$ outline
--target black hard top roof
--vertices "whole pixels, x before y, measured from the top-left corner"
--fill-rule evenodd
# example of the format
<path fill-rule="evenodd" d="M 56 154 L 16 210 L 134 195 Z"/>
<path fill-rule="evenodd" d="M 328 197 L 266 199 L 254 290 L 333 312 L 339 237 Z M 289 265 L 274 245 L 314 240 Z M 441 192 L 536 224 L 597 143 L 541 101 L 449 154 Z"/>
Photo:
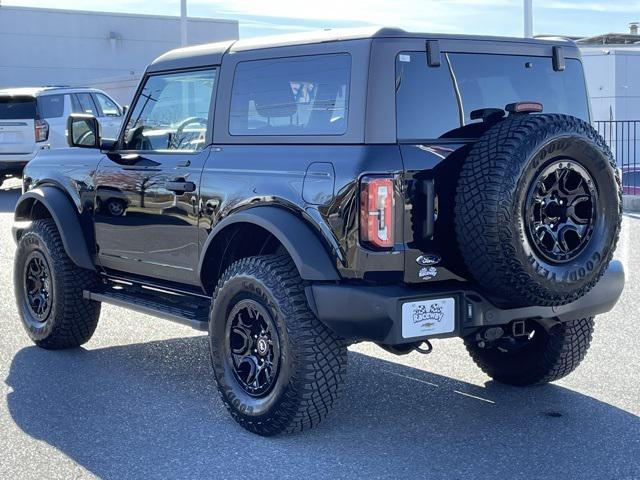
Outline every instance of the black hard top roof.
<path fill-rule="evenodd" d="M 346 29 L 328 29 L 301 33 L 260 37 L 234 41 L 227 41 L 175 49 L 163 54 L 151 63 L 147 70 L 148 72 L 220 64 L 225 53 L 300 45 L 365 39 L 384 38 L 406 38 L 449 39 L 475 41 L 484 41 L 532 44 L 557 44 L 575 47 L 575 43 L 569 39 L 561 38 L 536 39 L 509 37 L 422 33 L 408 32 L 402 29 L 396 28 L 365 27 Z"/>

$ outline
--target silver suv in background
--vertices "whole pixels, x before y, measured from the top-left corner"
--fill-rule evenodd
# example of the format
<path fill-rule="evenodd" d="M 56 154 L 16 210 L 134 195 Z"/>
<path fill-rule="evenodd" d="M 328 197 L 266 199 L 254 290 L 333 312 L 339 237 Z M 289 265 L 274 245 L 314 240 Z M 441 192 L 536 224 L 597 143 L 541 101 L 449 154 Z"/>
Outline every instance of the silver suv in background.
<path fill-rule="evenodd" d="M 122 108 L 102 90 L 88 88 L 54 87 L 41 87 L 37 88 L 17 88 L 0 90 L 0 186 L 7 176 L 21 175 L 24 166 L 42 149 L 64 148 L 68 146 L 66 138 L 66 124 L 68 116 L 72 113 L 88 113 L 97 117 L 104 137 L 113 138 L 117 136 L 122 121 Z"/>

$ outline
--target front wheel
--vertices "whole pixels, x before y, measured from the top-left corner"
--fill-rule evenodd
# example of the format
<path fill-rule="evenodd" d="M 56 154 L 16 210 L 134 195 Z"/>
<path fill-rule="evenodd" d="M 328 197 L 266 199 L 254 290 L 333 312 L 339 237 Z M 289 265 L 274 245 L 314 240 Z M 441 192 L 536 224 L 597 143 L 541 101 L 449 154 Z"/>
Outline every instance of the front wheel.
<path fill-rule="evenodd" d="M 474 362 L 488 375 L 498 382 L 516 386 L 523 386 L 548 383 L 564 377 L 575 370 L 584 358 L 591 342 L 594 326 L 594 316 L 561 323 L 548 331 L 536 324 L 527 337 L 514 339 L 508 344 L 491 346 L 482 348 L 470 338 L 465 339 L 465 345 Z"/>
<path fill-rule="evenodd" d="M 55 223 L 50 219 L 34 220 L 31 227 L 24 232 L 20 238 L 15 256 L 14 267 L 14 287 L 18 308 L 23 325 L 29 336 L 38 346 L 48 349 L 59 349 L 76 347 L 88 341 L 95 331 L 100 316 L 100 303 L 83 298 L 83 289 L 90 289 L 97 284 L 97 276 L 94 272 L 77 267 L 67 255 Z"/>
<path fill-rule="evenodd" d="M 222 276 L 213 298 L 209 332 L 211 358 L 216 381 L 222 400 L 234 419 L 247 430 L 265 436 L 297 431 L 315 426 L 327 415 L 337 399 L 345 376 L 347 356 L 345 343 L 317 319 L 309 309 L 302 282 L 295 266 L 288 255 L 269 255 L 242 259 L 230 266 Z"/>

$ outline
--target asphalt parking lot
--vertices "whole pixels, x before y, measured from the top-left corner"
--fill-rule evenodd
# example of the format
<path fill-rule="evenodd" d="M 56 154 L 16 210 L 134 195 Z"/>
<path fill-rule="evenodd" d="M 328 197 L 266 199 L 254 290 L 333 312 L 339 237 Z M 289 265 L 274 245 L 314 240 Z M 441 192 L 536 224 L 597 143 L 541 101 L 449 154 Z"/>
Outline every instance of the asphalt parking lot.
<path fill-rule="evenodd" d="M 14 247 L 10 232 L 13 206 L 20 193 L 14 180 L 0 189 L 0 326 L 0 454 L 0 479 L 35 478 L 312 478 L 559 478 L 640 479 L 640 364 L 638 323 L 640 314 L 640 216 L 626 215 L 618 255 L 627 268 L 627 285 L 622 299 L 614 311 L 597 319 L 595 339 L 586 360 L 573 375 L 549 386 L 518 389 L 495 384 L 475 367 L 458 339 L 434 341 L 433 354 L 396 357 L 368 343 L 350 349 L 347 385 L 339 405 L 322 427 L 301 434 L 267 439 L 251 435 L 235 424 L 225 410 L 212 383 L 205 337 L 185 327 L 110 306 L 103 307 L 101 322 L 93 339 L 80 350 L 52 352 L 32 346 L 21 327 L 13 300 L 12 267 Z"/>

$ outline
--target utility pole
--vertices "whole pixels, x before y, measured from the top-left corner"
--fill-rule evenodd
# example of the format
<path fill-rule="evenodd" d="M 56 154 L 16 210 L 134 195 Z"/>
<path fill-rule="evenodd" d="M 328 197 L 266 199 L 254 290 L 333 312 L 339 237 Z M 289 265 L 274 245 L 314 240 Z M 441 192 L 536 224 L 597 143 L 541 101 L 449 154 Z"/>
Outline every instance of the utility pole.
<path fill-rule="evenodd" d="M 188 36 L 187 13 L 187 0 L 180 0 L 180 24 L 181 42 L 181 46 L 187 46 L 188 42 Z"/>
<path fill-rule="evenodd" d="M 532 0 L 524 0 L 524 38 L 533 38 L 533 17 L 532 4 Z"/>

